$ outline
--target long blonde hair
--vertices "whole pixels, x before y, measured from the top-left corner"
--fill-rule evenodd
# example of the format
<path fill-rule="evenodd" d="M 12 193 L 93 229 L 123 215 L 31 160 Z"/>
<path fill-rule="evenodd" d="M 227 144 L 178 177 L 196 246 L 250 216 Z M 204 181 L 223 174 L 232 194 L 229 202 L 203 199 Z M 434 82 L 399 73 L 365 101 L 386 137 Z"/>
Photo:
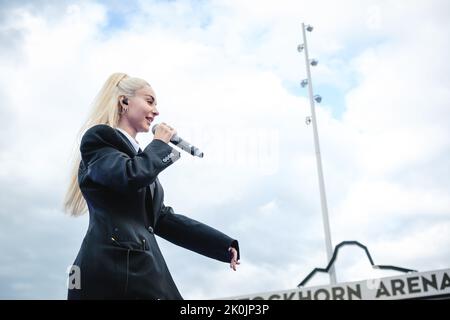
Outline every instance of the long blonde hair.
<path fill-rule="evenodd" d="M 122 112 L 119 97 L 124 96 L 130 97 L 134 96 L 135 92 L 147 85 L 150 86 L 145 80 L 135 77 L 131 77 L 124 73 L 115 73 L 110 75 L 93 101 L 91 114 L 89 115 L 87 120 L 81 128 L 77 135 L 76 143 L 76 147 L 74 151 L 73 160 L 73 167 L 69 179 L 69 183 L 64 200 L 64 211 L 72 216 L 80 216 L 87 212 L 87 205 L 85 200 L 82 195 L 78 182 L 78 171 L 81 160 L 81 156 L 79 146 L 82 136 L 86 130 L 95 125 L 101 124 L 105 124 L 113 127 L 117 126 Z"/>

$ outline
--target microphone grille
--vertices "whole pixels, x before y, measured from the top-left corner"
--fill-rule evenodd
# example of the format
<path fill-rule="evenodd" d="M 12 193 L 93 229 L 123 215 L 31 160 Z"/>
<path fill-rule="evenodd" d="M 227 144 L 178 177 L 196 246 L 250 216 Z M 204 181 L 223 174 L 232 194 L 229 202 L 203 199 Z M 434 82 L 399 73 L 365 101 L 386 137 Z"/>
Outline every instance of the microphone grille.
<path fill-rule="evenodd" d="M 159 124 L 155 124 L 152 128 L 152 133 L 155 134 L 156 129 L 158 125 Z"/>

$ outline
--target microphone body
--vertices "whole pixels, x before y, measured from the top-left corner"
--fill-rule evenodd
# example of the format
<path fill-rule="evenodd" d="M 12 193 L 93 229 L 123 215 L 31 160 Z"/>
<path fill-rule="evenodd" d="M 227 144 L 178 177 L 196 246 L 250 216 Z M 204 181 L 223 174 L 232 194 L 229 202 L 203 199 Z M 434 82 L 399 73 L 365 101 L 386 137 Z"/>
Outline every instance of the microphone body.
<path fill-rule="evenodd" d="M 193 156 L 197 156 L 198 157 L 203 158 L 204 154 L 200 149 L 183 139 L 176 134 L 174 135 L 173 135 L 170 141 L 170 142 Z M 155 124 L 152 128 L 153 135 L 154 133 L 155 135 L 157 125 L 159 124 Z"/>

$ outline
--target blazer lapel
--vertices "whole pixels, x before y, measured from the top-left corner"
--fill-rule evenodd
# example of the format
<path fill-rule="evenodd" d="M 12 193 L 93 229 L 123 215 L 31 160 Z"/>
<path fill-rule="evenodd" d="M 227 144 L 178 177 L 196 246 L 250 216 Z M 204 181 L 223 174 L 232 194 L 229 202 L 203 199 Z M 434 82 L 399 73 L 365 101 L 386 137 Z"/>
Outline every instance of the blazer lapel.
<path fill-rule="evenodd" d="M 154 182 L 148 186 L 146 186 L 146 193 L 150 192 L 151 197 L 150 201 L 152 202 L 152 210 L 153 210 L 152 214 L 153 226 L 155 225 L 156 221 L 156 211 L 160 205 L 158 202 L 160 197 L 157 184 L 159 183 L 156 181 Z M 133 146 L 126 136 L 121 132 L 119 130 L 115 129 L 115 130 L 123 143 L 122 143 L 126 149 L 129 155 L 134 157 L 137 153 Z"/>
<path fill-rule="evenodd" d="M 121 132 L 119 130 L 115 129 L 115 130 L 118 134 L 118 135 L 127 147 L 128 151 L 129 154 L 135 156 L 137 153 L 133 146 L 126 136 Z"/>
<path fill-rule="evenodd" d="M 156 180 L 148 187 L 151 189 L 153 188 L 152 198 L 153 208 L 153 221 L 154 225 L 155 225 L 159 215 L 159 211 L 161 210 L 163 191 L 163 190 L 159 183 L 159 179 L 157 177 Z"/>

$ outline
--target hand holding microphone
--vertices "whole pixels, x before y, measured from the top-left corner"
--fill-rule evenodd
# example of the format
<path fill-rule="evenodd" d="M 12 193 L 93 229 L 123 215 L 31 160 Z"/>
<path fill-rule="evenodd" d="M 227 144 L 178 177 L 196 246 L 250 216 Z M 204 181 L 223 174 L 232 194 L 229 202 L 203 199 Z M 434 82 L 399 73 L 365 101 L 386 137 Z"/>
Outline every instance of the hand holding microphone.
<path fill-rule="evenodd" d="M 173 144 L 192 155 L 198 157 L 203 158 L 204 154 L 199 149 L 188 142 L 184 140 L 177 135 L 177 131 L 163 122 L 160 124 L 156 124 L 152 127 L 152 131 L 154 135 L 154 139 L 159 139 L 167 143 L 171 142 Z"/>
<path fill-rule="evenodd" d="M 152 131 L 154 134 L 154 139 L 158 139 L 164 141 L 165 143 L 169 143 L 172 137 L 177 133 L 175 129 L 174 129 L 165 123 L 163 121 L 160 125 L 157 124 L 153 126 Z"/>

